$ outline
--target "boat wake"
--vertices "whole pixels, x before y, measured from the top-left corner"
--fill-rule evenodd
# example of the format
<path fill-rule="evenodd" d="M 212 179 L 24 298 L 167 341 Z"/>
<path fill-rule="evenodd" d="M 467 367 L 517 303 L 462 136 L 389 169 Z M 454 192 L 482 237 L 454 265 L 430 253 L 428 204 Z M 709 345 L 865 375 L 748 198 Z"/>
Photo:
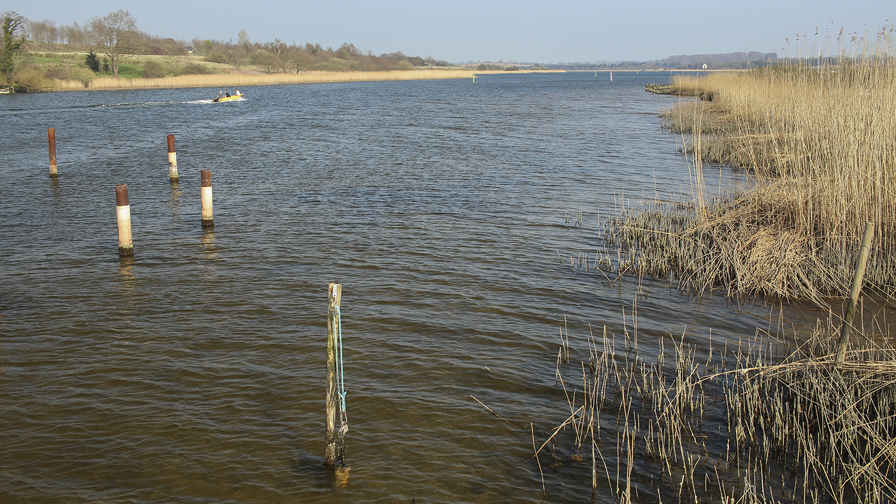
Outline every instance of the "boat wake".
<path fill-rule="evenodd" d="M 195 104 L 209 104 L 213 103 L 213 99 L 198 99 L 200 100 L 177 101 L 140 102 L 127 102 L 89 105 L 84 107 L 91 108 L 123 107 L 148 107 L 170 105 Z"/>
<path fill-rule="evenodd" d="M 194 104 L 212 104 L 215 102 L 211 99 L 198 99 L 200 100 L 176 101 L 135 102 L 104 103 L 78 105 L 49 109 L 32 109 L 25 107 L 14 107 L 3 110 L 0 110 L 0 116 L 22 114 L 56 112 L 61 112 L 69 110 L 84 109 L 126 108 L 143 108 L 159 106 L 181 105 Z"/>

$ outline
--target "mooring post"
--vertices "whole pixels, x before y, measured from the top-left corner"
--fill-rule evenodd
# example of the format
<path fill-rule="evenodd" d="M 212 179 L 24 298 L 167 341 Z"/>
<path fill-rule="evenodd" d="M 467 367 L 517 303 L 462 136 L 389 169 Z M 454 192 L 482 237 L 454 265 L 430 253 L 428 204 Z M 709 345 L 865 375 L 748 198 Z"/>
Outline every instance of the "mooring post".
<path fill-rule="evenodd" d="M 134 255 L 132 240 L 130 210 L 127 184 L 119 184 L 115 186 L 119 244 L 119 256 L 125 257 Z"/>
<path fill-rule="evenodd" d="M 50 177 L 53 178 L 57 177 L 57 158 L 56 151 L 55 128 L 48 128 L 49 159 L 50 169 Z"/>
<path fill-rule="evenodd" d="M 177 165 L 174 136 L 174 135 L 170 133 L 167 137 L 168 154 L 169 176 L 170 182 L 175 182 L 179 180 Z"/>
<path fill-rule="evenodd" d="M 210 170 L 200 170 L 201 178 L 201 201 L 202 223 L 202 227 L 214 227 L 213 212 L 212 187 L 211 180 L 211 174 Z"/>
<path fill-rule="evenodd" d="M 335 466 L 336 462 L 344 458 L 344 445 L 337 446 L 337 410 L 341 408 L 339 404 L 338 377 L 339 369 L 337 359 L 339 348 L 338 340 L 340 331 L 341 319 L 340 314 L 341 292 L 342 288 L 341 284 L 330 283 L 328 289 L 328 317 L 327 366 L 326 417 L 326 440 L 325 465 L 331 467 Z"/>
<path fill-rule="evenodd" d="M 852 325 L 857 308 L 858 299 L 861 289 L 870 247 L 873 236 L 873 222 L 866 222 L 861 248 L 857 263 L 846 314 L 841 331 L 841 335 L 838 344 L 835 366 L 840 367 L 843 363 L 845 359 L 845 355 L 852 329 Z"/>

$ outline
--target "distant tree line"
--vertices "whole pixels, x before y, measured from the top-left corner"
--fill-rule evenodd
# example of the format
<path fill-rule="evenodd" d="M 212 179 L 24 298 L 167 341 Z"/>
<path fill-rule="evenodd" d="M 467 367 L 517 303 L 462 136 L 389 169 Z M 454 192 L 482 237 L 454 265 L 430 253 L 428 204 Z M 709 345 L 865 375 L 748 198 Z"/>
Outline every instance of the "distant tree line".
<path fill-rule="evenodd" d="M 76 22 L 71 25 L 57 27 L 55 22 L 47 20 L 36 21 L 28 20 L 26 24 L 25 35 L 28 40 L 30 49 L 42 51 L 87 51 L 94 47 L 97 34 L 95 26 L 90 22 L 82 26 Z M 141 32 L 134 28 L 134 46 L 135 54 L 156 55 L 186 55 L 187 51 L 184 44 L 173 39 L 154 36 Z"/>
<path fill-rule="evenodd" d="M 283 72 L 315 70 L 357 70 L 370 71 L 431 66 L 449 66 L 448 62 L 430 57 L 408 56 L 400 52 L 376 55 L 369 51 L 363 52 L 351 43 L 346 43 L 335 50 L 329 47 L 324 48 L 319 44 L 307 43 L 303 45 L 286 44 L 280 39 L 264 43 L 252 42 L 245 30 L 240 30 L 236 42 L 196 38 L 189 42 L 154 36 L 138 31 L 134 20 L 129 50 L 135 55 L 186 55 L 191 51 L 209 62 L 229 64 L 237 66 L 250 65 L 262 67 L 269 72 Z M 82 26 L 77 23 L 58 27 L 53 20 L 26 21 L 24 34 L 31 48 L 38 50 L 73 50 L 88 51 L 97 49 L 96 41 L 103 33 L 102 27 L 110 24 L 97 25 L 95 18 Z M 408 65 L 399 65 L 404 60 Z"/>
<path fill-rule="evenodd" d="M 119 9 L 104 16 L 95 16 L 82 25 L 78 23 L 59 26 L 52 20 L 28 20 L 12 10 L 2 14 L 3 48 L 0 57 L 0 85 L 13 86 L 24 90 L 36 86 L 40 78 L 75 78 L 87 84 L 97 74 L 104 72 L 118 77 L 120 65 L 127 59 L 137 55 L 185 56 L 192 53 L 208 62 L 232 65 L 238 67 L 250 65 L 267 73 L 318 71 L 368 71 L 409 70 L 422 67 L 450 66 L 447 61 L 406 55 L 400 51 L 377 55 L 369 51 L 364 52 L 348 42 L 335 49 L 311 43 L 300 45 L 286 43 L 279 39 L 264 43 L 252 42 L 244 29 L 239 31 L 236 42 L 206 39 L 178 40 L 150 35 L 139 30 L 136 21 L 128 11 Z M 78 52 L 87 53 L 76 72 L 70 68 L 39 69 L 33 56 L 39 51 L 72 53 Z M 167 71 L 160 64 L 148 61 L 142 73 L 146 77 L 164 76 Z M 192 62 L 185 73 L 204 73 L 210 70 Z"/>
<path fill-rule="evenodd" d="M 481 71 L 519 71 L 520 67 L 515 65 L 511 65 L 487 63 L 480 63 L 476 68 L 476 70 Z M 541 68 L 539 67 L 530 67 L 531 68 Z"/>
<path fill-rule="evenodd" d="M 370 51 L 364 52 L 351 43 L 344 43 L 335 50 L 331 47 L 324 48 L 319 44 L 306 43 L 302 45 L 287 44 L 278 38 L 271 42 L 261 43 L 251 41 L 245 30 L 240 30 L 237 42 L 227 41 L 193 39 L 191 48 L 193 53 L 203 57 L 208 62 L 229 64 L 237 66 L 252 65 L 260 68 L 269 73 L 301 72 L 306 71 L 365 71 L 408 70 L 420 67 L 450 66 L 449 62 L 429 57 L 409 56 L 399 51 L 391 53 L 377 55 Z"/>
<path fill-rule="evenodd" d="M 777 53 L 763 53 L 754 51 L 718 54 L 677 55 L 658 60 L 646 61 L 630 61 L 595 63 L 572 62 L 541 65 L 545 68 L 571 70 L 605 70 L 614 69 L 637 70 L 662 69 L 702 69 L 704 64 L 710 69 L 747 69 L 779 64 Z"/>

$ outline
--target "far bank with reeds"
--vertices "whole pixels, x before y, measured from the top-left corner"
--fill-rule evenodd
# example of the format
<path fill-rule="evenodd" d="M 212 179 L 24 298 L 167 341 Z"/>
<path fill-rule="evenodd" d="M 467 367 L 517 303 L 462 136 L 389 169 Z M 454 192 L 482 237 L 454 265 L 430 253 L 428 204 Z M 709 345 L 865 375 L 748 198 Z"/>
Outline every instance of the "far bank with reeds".
<path fill-rule="evenodd" d="M 693 156 L 695 194 L 691 201 L 672 204 L 657 202 L 635 211 L 623 211 L 604 228 L 603 238 L 608 247 L 622 247 L 627 253 L 612 266 L 619 270 L 664 277 L 672 274 L 699 291 L 720 287 L 730 295 L 812 300 L 820 305 L 827 296 L 845 296 L 849 290 L 865 222 L 872 222 L 876 228 L 864 286 L 891 300 L 896 292 L 896 62 L 888 45 L 865 45 L 865 53 L 809 65 L 778 66 L 737 73 L 718 73 L 700 77 L 677 76 L 671 85 L 705 97 L 701 100 L 683 100 L 663 114 L 665 128 L 682 136 L 683 151 Z M 710 202 L 701 187 L 705 161 L 747 169 L 754 179 L 752 189 Z"/>
<path fill-rule="evenodd" d="M 472 79 L 474 74 L 483 73 L 466 70 L 399 70 L 395 71 L 351 72 L 329 72 L 317 71 L 297 73 L 278 73 L 266 74 L 244 73 L 219 73 L 211 74 L 170 76 L 158 78 L 142 78 L 126 79 L 111 77 L 104 77 L 93 80 L 86 87 L 80 82 L 72 80 L 57 81 L 55 86 L 49 87 L 48 91 L 144 89 L 193 88 L 205 87 L 214 88 L 227 88 L 287 84 L 302 84 L 348 82 L 398 81 L 444 79 Z"/>

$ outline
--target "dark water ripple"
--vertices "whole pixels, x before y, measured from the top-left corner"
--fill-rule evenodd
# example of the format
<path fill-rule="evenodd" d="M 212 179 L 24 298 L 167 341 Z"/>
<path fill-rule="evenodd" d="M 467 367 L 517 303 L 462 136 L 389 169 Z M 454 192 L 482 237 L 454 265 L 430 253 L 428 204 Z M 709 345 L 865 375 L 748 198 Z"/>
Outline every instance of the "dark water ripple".
<path fill-rule="evenodd" d="M 644 93 L 643 86 L 665 76 L 621 75 L 612 83 L 587 74 L 481 77 L 475 84 L 465 81 L 330 84 L 247 89 L 247 101 L 224 105 L 203 104 L 210 90 L 157 90 L 4 96 L 0 103 L 0 403 L 0 502 L 197 502 L 541 502 L 541 477 L 531 460 L 530 421 L 543 431 L 563 420 L 566 403 L 553 381 L 559 331 L 566 316 L 574 352 L 586 356 L 588 324 L 620 332 L 637 298 L 639 340 L 648 356 L 661 336 L 686 332 L 706 348 L 710 328 L 716 341 L 752 334 L 766 316 L 761 308 L 733 306 L 712 296 L 690 300 L 663 281 L 636 282 L 614 282 L 570 270 L 567 258 L 582 251 L 593 255 L 595 217 L 625 198 L 672 197 L 687 191 L 688 164 L 675 150 L 675 137 L 660 132 L 656 114 L 671 101 Z M 349 420 L 347 484 L 322 471 L 327 283 L 342 282 Z M 113 186 L 129 184 L 136 258 L 118 259 Z M 212 169 L 216 228 L 207 232 L 200 227 L 199 169 Z M 551 484 L 548 502 L 581 502 L 590 498 L 590 477 Z M 56 127 L 60 178 L 52 183 L 47 176 L 46 127 Z M 168 184 L 165 136 L 175 134 L 181 182 Z M 582 211 L 584 227 L 566 226 L 565 217 Z M 474 396 L 515 424 L 501 422 L 469 396 Z M 727 187 L 730 173 L 707 170 Z"/>

